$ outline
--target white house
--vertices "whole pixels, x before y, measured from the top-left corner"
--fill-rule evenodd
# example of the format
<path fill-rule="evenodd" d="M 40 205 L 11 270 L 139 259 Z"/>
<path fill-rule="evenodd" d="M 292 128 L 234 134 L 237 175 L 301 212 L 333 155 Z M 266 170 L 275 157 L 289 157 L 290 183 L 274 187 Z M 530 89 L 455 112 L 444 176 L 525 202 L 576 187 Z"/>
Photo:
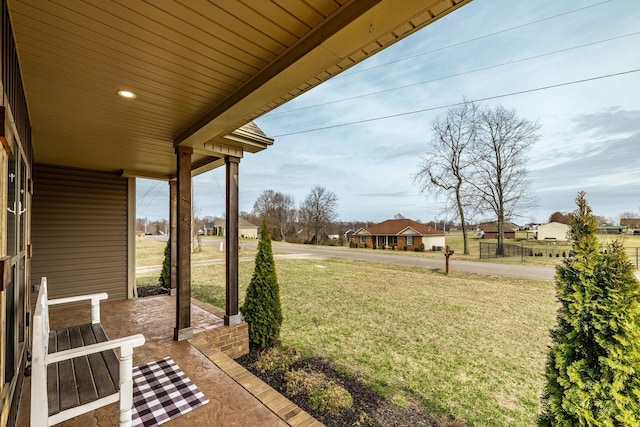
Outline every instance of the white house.
<path fill-rule="evenodd" d="M 255 225 L 243 218 L 239 218 L 238 231 L 239 237 L 258 239 L 258 226 Z M 216 235 L 221 236 L 225 236 L 226 225 L 226 221 L 223 217 L 223 219 L 216 219 L 213 224 L 216 231 Z"/>
<path fill-rule="evenodd" d="M 548 240 L 562 241 L 566 241 L 570 238 L 568 236 L 570 227 L 566 224 L 555 222 L 551 222 L 546 224 L 540 225 L 538 226 L 536 236 L 537 240 L 541 241 Z"/>

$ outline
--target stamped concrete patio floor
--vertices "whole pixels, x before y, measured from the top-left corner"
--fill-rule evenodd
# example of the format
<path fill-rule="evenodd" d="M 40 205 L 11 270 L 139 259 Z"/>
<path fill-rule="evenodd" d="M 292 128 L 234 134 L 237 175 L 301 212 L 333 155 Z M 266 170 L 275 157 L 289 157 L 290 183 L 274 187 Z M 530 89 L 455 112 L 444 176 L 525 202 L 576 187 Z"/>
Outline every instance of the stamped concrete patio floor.
<path fill-rule="evenodd" d="M 176 301 L 175 297 L 161 296 L 135 300 L 103 301 L 101 307 L 101 315 L 103 327 L 110 338 L 115 338 L 140 333 L 146 337 L 146 344 L 134 350 L 134 365 L 140 365 L 170 356 L 209 400 L 207 404 L 164 424 L 170 426 L 319 426 L 323 425 L 249 373 L 231 359 L 220 353 L 205 355 L 187 341 L 177 342 L 173 340 Z M 72 419 L 58 425 L 68 427 L 110 427 L 118 425 L 118 407 L 116 403 Z M 90 311 L 88 306 L 63 307 L 53 306 L 50 310 L 51 330 L 90 321 Z M 194 301 L 192 305 L 191 324 L 195 337 L 222 325 L 222 319 L 213 313 L 219 313 L 214 307 Z M 30 405 L 30 377 L 26 377 L 20 403 L 17 426 L 28 426 Z"/>

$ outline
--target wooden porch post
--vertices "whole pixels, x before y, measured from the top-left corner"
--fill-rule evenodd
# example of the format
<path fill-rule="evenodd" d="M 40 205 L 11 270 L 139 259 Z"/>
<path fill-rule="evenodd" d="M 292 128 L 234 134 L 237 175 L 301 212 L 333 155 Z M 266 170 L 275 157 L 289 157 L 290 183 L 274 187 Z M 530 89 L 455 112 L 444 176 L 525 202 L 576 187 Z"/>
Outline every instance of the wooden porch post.
<path fill-rule="evenodd" d="M 190 317 L 191 294 L 190 289 L 191 221 L 192 196 L 191 189 L 191 157 L 194 150 L 190 147 L 177 146 L 176 150 L 177 162 L 177 253 L 177 287 L 176 310 L 176 327 L 174 331 L 174 339 L 179 341 L 191 338 L 193 334 L 190 323 Z"/>
<path fill-rule="evenodd" d="M 177 221 L 177 205 L 178 207 L 177 199 L 177 180 L 173 180 L 169 181 L 170 191 L 170 218 L 169 222 L 170 232 L 170 295 L 175 296 L 177 293 Z"/>
<path fill-rule="evenodd" d="M 228 326 L 234 325 L 240 323 L 241 317 L 239 310 L 238 249 L 239 232 L 238 228 L 239 214 L 239 185 L 238 181 L 239 175 L 239 165 L 240 159 L 236 157 L 228 156 L 225 157 L 226 173 L 226 229 L 225 233 L 226 247 L 226 309 L 224 319 L 224 324 Z"/>

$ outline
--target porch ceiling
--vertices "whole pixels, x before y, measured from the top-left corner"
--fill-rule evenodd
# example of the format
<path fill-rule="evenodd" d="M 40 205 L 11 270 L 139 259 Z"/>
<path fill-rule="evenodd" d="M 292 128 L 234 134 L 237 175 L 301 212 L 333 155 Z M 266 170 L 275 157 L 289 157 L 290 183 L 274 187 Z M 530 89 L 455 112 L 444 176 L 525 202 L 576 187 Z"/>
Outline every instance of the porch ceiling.
<path fill-rule="evenodd" d="M 261 151 L 273 142 L 254 126 L 244 126 L 257 117 L 315 86 L 472 0 L 271 0 L 154 0 L 140 1 L 118 0 L 8 0 L 9 7 L 32 125 L 35 162 L 111 171 L 123 171 L 129 175 L 162 178 L 174 178 L 176 169 L 174 147 L 179 144 L 194 147 L 194 174 L 221 165 L 219 159 L 226 154 Z M 115 94 L 122 88 L 138 94 L 134 100 L 123 99 Z"/>

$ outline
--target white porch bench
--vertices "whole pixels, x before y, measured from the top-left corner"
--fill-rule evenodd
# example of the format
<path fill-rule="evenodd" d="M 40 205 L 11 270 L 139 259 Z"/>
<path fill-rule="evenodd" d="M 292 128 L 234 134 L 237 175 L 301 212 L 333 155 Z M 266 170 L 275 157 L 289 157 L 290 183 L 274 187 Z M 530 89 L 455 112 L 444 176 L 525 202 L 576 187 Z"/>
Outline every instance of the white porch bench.
<path fill-rule="evenodd" d="M 47 279 L 43 276 L 37 299 L 33 320 L 33 329 L 31 393 L 31 427 L 50 426 L 106 405 L 120 401 L 120 426 L 131 426 L 133 397 L 132 361 L 133 349 L 146 343 L 142 334 L 109 340 L 104 332 L 100 323 L 100 301 L 109 298 L 106 293 L 95 294 L 51 300 L 48 300 L 47 287 Z M 91 300 L 91 323 L 50 331 L 48 306 L 75 302 Z M 116 356 L 115 348 L 119 350 L 119 356 Z"/>

